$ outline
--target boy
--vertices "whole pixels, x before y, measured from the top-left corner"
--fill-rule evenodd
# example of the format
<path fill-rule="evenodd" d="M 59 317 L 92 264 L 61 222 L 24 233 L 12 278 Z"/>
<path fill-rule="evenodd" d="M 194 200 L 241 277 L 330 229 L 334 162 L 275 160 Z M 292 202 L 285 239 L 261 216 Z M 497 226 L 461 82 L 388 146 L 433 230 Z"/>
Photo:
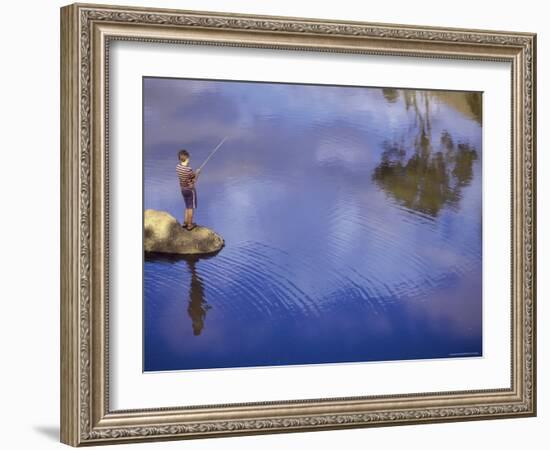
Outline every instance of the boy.
<path fill-rule="evenodd" d="M 195 183 L 200 172 L 200 169 L 195 173 L 189 165 L 190 157 L 188 150 L 180 150 L 178 154 L 179 162 L 177 165 L 176 169 L 182 194 L 185 202 L 186 208 L 182 227 L 188 230 L 195 228 L 196 224 L 192 222 L 194 209 L 197 207 L 197 197 L 195 187 Z"/>

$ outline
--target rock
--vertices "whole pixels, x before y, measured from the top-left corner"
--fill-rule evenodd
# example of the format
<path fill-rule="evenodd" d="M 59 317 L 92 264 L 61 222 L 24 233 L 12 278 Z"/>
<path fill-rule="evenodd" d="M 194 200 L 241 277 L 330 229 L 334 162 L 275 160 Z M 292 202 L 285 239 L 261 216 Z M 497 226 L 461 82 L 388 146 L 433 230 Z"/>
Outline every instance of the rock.
<path fill-rule="evenodd" d="M 148 253 L 163 253 L 187 255 L 192 255 L 209 254 L 217 252 L 224 246 L 224 239 L 211 229 L 201 226 L 197 226 L 192 230 L 183 229 L 181 225 L 173 216 L 166 212 L 149 209 L 144 212 L 144 251 Z"/>

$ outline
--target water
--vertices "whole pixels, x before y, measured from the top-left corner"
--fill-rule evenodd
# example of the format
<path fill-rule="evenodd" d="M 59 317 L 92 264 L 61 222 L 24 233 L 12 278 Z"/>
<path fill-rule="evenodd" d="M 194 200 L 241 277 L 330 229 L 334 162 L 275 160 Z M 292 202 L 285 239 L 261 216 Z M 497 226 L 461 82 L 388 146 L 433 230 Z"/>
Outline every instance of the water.
<path fill-rule="evenodd" d="M 199 182 L 196 221 L 219 232 L 227 243 L 222 251 L 211 258 L 146 258 L 144 265 L 144 370 L 149 371 L 482 356 L 481 94 L 453 92 L 148 78 L 144 79 L 144 207 L 167 211 L 182 221 L 183 203 L 175 173 L 178 149 L 185 148 L 191 152 L 191 166 L 196 168 L 226 134 L 231 137 L 205 168 Z"/>

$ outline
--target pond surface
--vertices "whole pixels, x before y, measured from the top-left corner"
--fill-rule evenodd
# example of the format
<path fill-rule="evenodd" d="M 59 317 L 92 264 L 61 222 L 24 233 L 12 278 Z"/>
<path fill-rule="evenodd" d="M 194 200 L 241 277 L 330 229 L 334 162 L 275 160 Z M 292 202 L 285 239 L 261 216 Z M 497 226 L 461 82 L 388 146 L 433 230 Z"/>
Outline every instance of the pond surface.
<path fill-rule="evenodd" d="M 150 371 L 482 356 L 482 295 L 481 94 L 473 93 L 352 87 L 144 78 L 144 208 L 164 210 L 182 221 L 184 208 L 175 170 L 178 149 L 185 148 L 191 153 L 191 166 L 196 169 L 225 135 L 229 138 L 200 174 L 195 222 L 218 231 L 227 242 L 221 252 L 211 258 L 144 258 L 144 371 Z"/>

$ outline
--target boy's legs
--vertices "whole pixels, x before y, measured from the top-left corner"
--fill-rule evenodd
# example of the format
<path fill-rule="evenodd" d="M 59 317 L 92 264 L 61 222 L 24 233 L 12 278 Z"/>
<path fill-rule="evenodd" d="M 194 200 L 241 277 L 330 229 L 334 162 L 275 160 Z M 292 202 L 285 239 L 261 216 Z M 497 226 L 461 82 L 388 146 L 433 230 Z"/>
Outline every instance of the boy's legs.
<path fill-rule="evenodd" d="M 185 208 L 184 222 L 183 224 L 186 228 L 191 229 L 193 222 L 192 223 L 193 218 L 194 208 L 196 208 L 196 193 L 194 189 L 186 189 L 182 191 L 185 202 L 186 210 Z"/>
<path fill-rule="evenodd" d="M 193 215 L 193 211 L 195 211 L 191 208 L 187 208 L 185 211 L 185 216 L 184 223 L 185 225 L 189 225 L 192 224 Z"/>

